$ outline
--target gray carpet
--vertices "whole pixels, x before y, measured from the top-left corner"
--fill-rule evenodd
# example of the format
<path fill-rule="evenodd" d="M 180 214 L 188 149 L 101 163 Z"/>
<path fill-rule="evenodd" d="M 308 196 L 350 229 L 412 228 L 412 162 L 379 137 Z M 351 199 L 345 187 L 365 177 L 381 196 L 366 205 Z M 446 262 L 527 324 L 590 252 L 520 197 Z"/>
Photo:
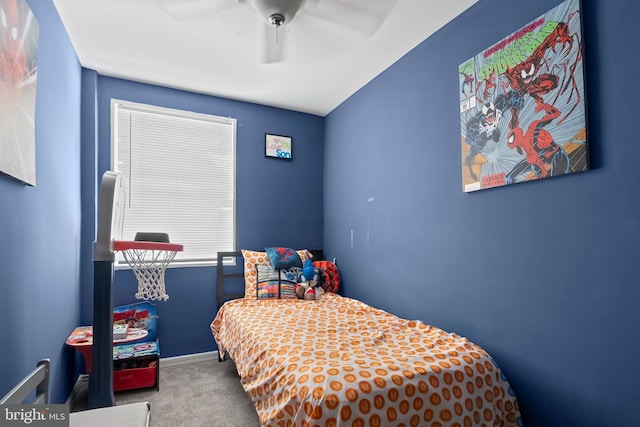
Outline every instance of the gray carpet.
<path fill-rule="evenodd" d="M 219 362 L 215 360 L 202 361 L 164 368 L 160 362 L 160 386 L 158 391 L 152 388 L 119 392 L 115 394 L 116 405 L 135 402 L 148 401 L 151 406 L 151 426 L 159 427 L 259 427 L 258 417 L 251 401 L 241 386 L 239 377 L 232 361 Z"/>

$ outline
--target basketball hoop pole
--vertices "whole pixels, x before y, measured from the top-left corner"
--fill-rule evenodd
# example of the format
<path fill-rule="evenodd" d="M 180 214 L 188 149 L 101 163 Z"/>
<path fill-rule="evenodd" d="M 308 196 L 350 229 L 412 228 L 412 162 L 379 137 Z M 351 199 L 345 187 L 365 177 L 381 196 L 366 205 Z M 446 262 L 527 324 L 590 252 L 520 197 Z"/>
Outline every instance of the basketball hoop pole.
<path fill-rule="evenodd" d="M 121 225 L 125 193 L 120 175 L 109 171 L 102 176 L 98 207 L 97 238 L 93 245 L 94 277 L 93 318 L 93 366 L 89 378 L 88 405 L 89 409 L 112 406 L 115 402 L 113 387 L 113 306 L 112 289 L 114 253 L 111 247 L 113 235 L 121 229 Z"/>
<path fill-rule="evenodd" d="M 150 299 L 169 299 L 164 290 L 164 273 L 167 266 L 174 258 L 176 253 L 183 250 L 183 245 L 171 244 L 166 233 L 136 233 L 136 241 L 121 241 L 122 227 L 126 192 L 119 174 L 108 171 L 104 173 L 101 184 L 98 207 L 97 238 L 93 245 L 94 277 L 92 371 L 89 376 L 88 405 L 90 409 L 113 406 L 115 402 L 113 387 L 113 302 L 112 291 L 115 251 L 122 251 L 125 259 L 134 272 L 138 280 L 138 291 L 135 298 Z"/>
<path fill-rule="evenodd" d="M 113 328 L 112 324 L 113 314 L 112 282 L 113 274 L 113 261 L 94 261 L 94 301 L 93 324 L 93 364 L 92 371 L 89 376 L 89 384 L 88 405 L 90 409 L 113 406 L 115 402 L 113 387 Z"/>

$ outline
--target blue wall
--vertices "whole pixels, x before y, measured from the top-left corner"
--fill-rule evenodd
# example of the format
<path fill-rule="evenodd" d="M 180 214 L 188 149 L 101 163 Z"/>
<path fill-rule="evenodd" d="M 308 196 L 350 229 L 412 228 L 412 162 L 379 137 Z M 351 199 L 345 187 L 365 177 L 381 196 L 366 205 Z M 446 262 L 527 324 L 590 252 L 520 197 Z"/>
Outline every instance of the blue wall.
<path fill-rule="evenodd" d="M 53 3 L 49 0 L 31 4 L 40 25 L 40 40 L 37 109 L 36 113 L 37 187 L 29 187 L 0 175 L 0 221 L 3 225 L 0 247 L 0 319 L 6 327 L 0 328 L 0 365 L 0 396 L 5 393 L 44 357 L 52 358 L 52 400 L 57 403 L 65 401 L 82 365 L 81 359 L 63 343 L 74 326 L 92 323 L 93 280 L 92 243 L 94 238 L 98 182 L 103 172 L 109 168 L 110 123 L 109 100 L 114 98 L 237 118 L 237 248 L 261 249 L 268 245 L 321 248 L 323 240 L 323 117 L 190 93 L 100 76 L 93 70 L 82 69 Z M 166 357 L 214 350 L 216 346 L 208 327 L 217 309 L 215 267 L 173 269 L 167 272 L 167 289 L 172 299 L 158 304 L 162 356 Z M 264 133 L 288 135 L 293 138 L 294 158 L 291 162 L 264 157 Z M 115 273 L 114 304 L 134 303 L 136 281 L 129 270 Z"/>
<path fill-rule="evenodd" d="M 64 402 L 74 378 L 73 352 L 64 346 L 64 339 L 75 324 L 90 322 L 92 277 L 91 244 L 94 238 L 96 183 L 108 164 L 110 97 L 238 118 L 238 248 L 259 248 L 272 244 L 321 247 L 340 260 L 344 293 L 406 317 L 415 318 L 466 336 L 489 351 L 505 371 L 519 397 L 526 426 L 640 426 L 640 415 L 636 409 L 640 372 L 634 365 L 640 345 L 635 314 L 640 297 L 637 282 L 640 233 L 640 204 L 632 189 L 638 181 L 634 99 L 638 93 L 632 74 L 638 64 L 633 48 L 640 37 L 634 18 L 640 15 L 639 3 L 629 0 L 583 2 L 592 171 L 576 175 L 467 194 L 461 193 L 457 65 L 559 3 L 555 0 L 524 3 L 504 0 L 482 0 L 396 63 L 325 118 L 103 77 L 91 70 L 82 70 L 51 0 L 30 2 L 41 28 L 36 122 L 38 186 L 32 188 L 0 176 L 0 273 L 0 342 L 0 395 L 7 391 L 43 357 L 53 358 L 53 401 Z M 215 349 L 208 327 L 215 311 L 215 268 L 180 268 L 166 273 L 170 301 L 158 303 L 163 357 Z M 294 136 L 294 162 L 264 159 L 262 141 L 265 131 Z M 131 303 L 136 283 L 130 270 L 116 273 L 115 304 Z M 283 193 L 280 182 L 291 183 Z"/>
<path fill-rule="evenodd" d="M 585 34 L 589 116 L 589 136 L 592 170 L 586 173 L 466 194 L 461 191 L 461 170 L 458 65 L 561 2 L 556 0 L 513 2 L 506 0 L 482 0 L 420 45 L 326 117 L 325 138 L 325 251 L 339 260 L 346 294 L 400 315 L 421 320 L 467 337 L 487 349 L 502 367 L 519 397 L 525 426 L 640 426 L 637 356 L 640 346 L 636 315 L 640 294 L 638 279 L 640 228 L 640 197 L 635 193 L 640 146 L 637 142 L 637 87 L 633 71 L 640 65 L 635 46 L 640 39 L 637 23 L 640 5 L 633 1 L 585 1 L 583 7 Z"/>
<path fill-rule="evenodd" d="M 29 1 L 30 5 L 39 24 L 39 44 L 36 110 L 36 163 L 37 185 L 33 187 L 24 185 L 5 176 L 0 176 L 0 296 L 0 366 L 0 395 L 4 395 L 25 375 L 32 370 L 39 359 L 50 358 L 52 363 L 52 398 L 58 402 L 64 402 L 74 379 L 69 369 L 74 352 L 64 346 L 64 341 L 79 319 L 80 282 L 79 278 L 81 202 L 80 195 L 80 91 L 81 69 L 78 59 L 53 5 L 50 1 Z"/>
<path fill-rule="evenodd" d="M 110 150 L 110 102 L 111 98 L 229 117 L 237 119 L 237 181 L 236 185 L 237 223 L 237 250 L 244 248 L 262 250 L 265 246 L 280 245 L 301 248 L 321 248 L 323 243 L 323 208 L 322 204 L 324 119 L 318 116 L 242 102 L 208 96 L 102 76 L 88 71 L 83 74 L 83 88 L 95 89 L 96 97 L 83 93 L 83 107 L 88 111 L 97 111 L 97 150 L 97 164 L 91 163 L 92 155 L 87 154 L 83 168 L 93 168 L 91 175 L 98 178 L 109 168 Z M 166 274 L 166 285 L 170 300 L 157 303 L 162 358 L 216 350 L 209 326 L 217 310 L 216 291 L 216 270 L 213 266 L 169 269 Z M 291 136 L 293 140 L 293 159 L 289 161 L 265 157 L 264 148 L 265 133 Z M 131 270 L 116 271 L 114 282 L 114 305 L 134 303 L 137 283 Z M 92 278 L 90 264 L 83 280 L 83 299 L 89 307 L 92 303 Z M 83 129 L 87 128 L 85 136 L 89 139 L 94 116 L 92 112 L 83 116 Z M 83 243 L 93 242 L 95 230 L 88 223 L 83 233 Z M 87 185 L 83 190 L 83 201 L 95 199 L 95 187 Z M 83 322 L 91 323 L 91 311 L 83 310 Z M 93 216 L 87 215 L 82 219 L 93 222 Z"/>

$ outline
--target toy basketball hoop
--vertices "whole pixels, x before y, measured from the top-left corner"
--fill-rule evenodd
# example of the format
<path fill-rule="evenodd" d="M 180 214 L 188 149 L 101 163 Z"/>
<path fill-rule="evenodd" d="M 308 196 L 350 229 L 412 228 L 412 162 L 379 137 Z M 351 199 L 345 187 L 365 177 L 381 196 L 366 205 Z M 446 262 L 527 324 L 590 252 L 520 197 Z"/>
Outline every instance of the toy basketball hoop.
<path fill-rule="evenodd" d="M 138 292 L 134 296 L 147 300 L 167 300 L 168 296 L 165 291 L 164 274 L 168 265 L 174 258 L 176 253 L 183 250 L 183 246 L 169 243 L 168 235 L 161 233 L 138 233 L 134 241 L 124 241 L 122 235 L 126 195 L 126 189 L 119 173 L 108 171 L 102 175 L 97 211 L 97 226 L 96 239 L 93 244 L 94 279 L 93 298 L 93 368 L 89 378 L 88 408 L 97 408 L 115 405 L 113 389 L 113 299 L 112 295 L 113 267 L 116 251 L 121 251 L 138 279 Z"/>
<path fill-rule="evenodd" d="M 135 295 L 136 298 L 146 300 L 165 300 L 170 299 L 165 290 L 165 282 L 164 280 L 166 267 L 172 262 L 178 252 L 183 251 L 183 245 L 169 243 L 167 235 L 162 233 L 152 233 L 154 236 L 153 241 L 147 240 L 139 240 L 141 233 L 137 233 L 135 241 L 113 241 L 113 250 L 122 252 L 125 259 L 133 271 L 138 282 L 138 291 Z M 160 239 L 156 238 L 160 235 Z"/>

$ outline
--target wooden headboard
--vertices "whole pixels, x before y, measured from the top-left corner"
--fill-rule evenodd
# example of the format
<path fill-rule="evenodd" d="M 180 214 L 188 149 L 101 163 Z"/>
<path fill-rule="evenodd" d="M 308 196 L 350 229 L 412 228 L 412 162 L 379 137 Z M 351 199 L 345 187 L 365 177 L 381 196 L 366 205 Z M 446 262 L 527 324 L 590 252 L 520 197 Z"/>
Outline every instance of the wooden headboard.
<path fill-rule="evenodd" d="M 217 257 L 217 304 L 219 308 L 227 301 L 244 297 L 244 274 L 243 270 L 244 262 L 241 250 L 231 252 L 218 252 Z M 309 250 L 313 256 L 313 261 L 324 260 L 324 250 Z M 227 266 L 223 261 L 227 260 Z M 228 262 L 230 259 L 236 262 Z"/>

